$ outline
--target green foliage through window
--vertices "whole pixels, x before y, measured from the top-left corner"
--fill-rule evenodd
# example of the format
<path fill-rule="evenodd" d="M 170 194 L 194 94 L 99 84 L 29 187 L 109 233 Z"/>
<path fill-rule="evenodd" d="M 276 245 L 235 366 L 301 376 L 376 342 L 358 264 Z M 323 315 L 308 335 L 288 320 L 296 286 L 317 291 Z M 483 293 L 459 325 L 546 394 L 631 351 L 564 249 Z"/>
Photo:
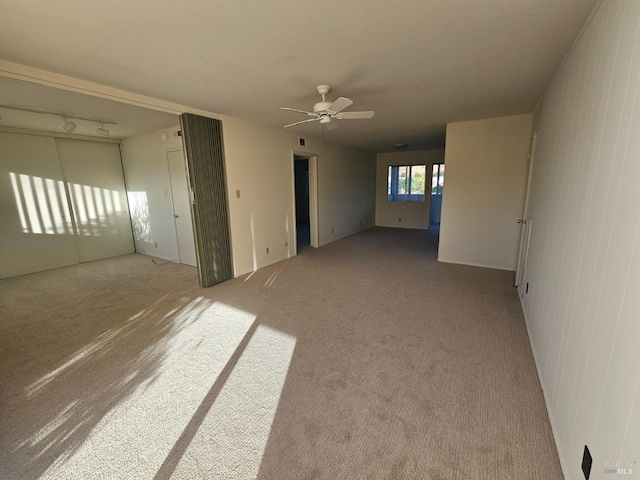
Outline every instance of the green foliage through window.
<path fill-rule="evenodd" d="M 443 188 L 444 182 L 444 174 L 445 164 L 433 164 L 432 174 L 431 189 L 431 195 L 442 195 Z"/>
<path fill-rule="evenodd" d="M 389 166 L 388 173 L 388 201 L 419 201 L 424 202 L 425 198 L 426 165 L 401 165 L 396 166 Z"/>

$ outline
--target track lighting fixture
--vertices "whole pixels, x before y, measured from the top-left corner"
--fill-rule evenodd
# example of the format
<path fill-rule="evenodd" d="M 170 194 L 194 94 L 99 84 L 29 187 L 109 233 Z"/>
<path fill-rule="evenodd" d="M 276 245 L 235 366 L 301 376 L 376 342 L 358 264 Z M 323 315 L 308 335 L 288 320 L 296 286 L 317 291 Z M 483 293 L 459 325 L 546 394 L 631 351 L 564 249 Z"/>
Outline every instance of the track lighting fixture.
<path fill-rule="evenodd" d="M 62 117 L 65 122 L 63 129 L 69 133 L 71 133 L 75 130 L 77 125 L 73 122 L 68 120 L 67 117 L 64 116 Z"/>
<path fill-rule="evenodd" d="M 52 115 L 61 117 L 65 122 L 62 128 L 67 132 L 71 133 L 75 131 L 78 125 L 72 120 L 77 120 L 95 123 L 99 124 L 101 126 L 95 130 L 97 134 L 104 137 L 109 137 L 110 133 L 104 126 L 105 124 L 110 125 L 118 125 L 114 122 L 111 122 L 75 116 L 72 117 L 65 114 L 31 109 L 25 108 L 0 105 L 0 109 L 6 109 L 26 112 L 39 114 Z"/>
<path fill-rule="evenodd" d="M 101 121 L 100 126 L 96 131 L 96 133 L 102 136 L 107 137 L 108 137 L 110 132 L 108 130 L 104 128 L 104 125 Z"/>

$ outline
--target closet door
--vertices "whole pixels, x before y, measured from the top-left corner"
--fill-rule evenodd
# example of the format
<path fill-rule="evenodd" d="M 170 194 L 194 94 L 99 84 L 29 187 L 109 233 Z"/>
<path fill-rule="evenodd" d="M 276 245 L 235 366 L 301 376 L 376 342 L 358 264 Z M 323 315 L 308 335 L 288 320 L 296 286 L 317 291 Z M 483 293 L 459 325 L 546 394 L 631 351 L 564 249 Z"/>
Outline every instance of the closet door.
<path fill-rule="evenodd" d="M 80 140 L 62 139 L 58 138 L 56 142 L 60 163 L 70 197 L 77 234 L 76 239 L 80 263 L 135 252 L 123 174 L 119 145 L 110 143 L 103 143 Z"/>
<path fill-rule="evenodd" d="M 0 132 L 0 279 L 75 264 L 79 261 L 76 251 L 73 228 L 54 138 L 41 136 Z"/>

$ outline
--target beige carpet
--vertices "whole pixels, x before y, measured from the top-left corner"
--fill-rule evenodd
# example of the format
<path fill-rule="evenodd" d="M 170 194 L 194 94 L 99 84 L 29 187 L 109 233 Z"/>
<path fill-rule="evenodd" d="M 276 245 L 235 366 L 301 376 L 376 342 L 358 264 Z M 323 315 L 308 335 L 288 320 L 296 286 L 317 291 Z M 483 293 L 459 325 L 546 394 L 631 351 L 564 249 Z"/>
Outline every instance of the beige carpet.
<path fill-rule="evenodd" d="M 431 232 L 374 228 L 319 249 L 305 249 L 300 256 L 206 290 L 198 287 L 195 269 L 177 264 L 155 265 L 148 256 L 132 255 L 0 281 L 0 479 L 61 478 L 111 478 L 410 479 L 558 479 L 562 476 L 513 281 L 509 272 L 437 263 L 435 237 Z"/>

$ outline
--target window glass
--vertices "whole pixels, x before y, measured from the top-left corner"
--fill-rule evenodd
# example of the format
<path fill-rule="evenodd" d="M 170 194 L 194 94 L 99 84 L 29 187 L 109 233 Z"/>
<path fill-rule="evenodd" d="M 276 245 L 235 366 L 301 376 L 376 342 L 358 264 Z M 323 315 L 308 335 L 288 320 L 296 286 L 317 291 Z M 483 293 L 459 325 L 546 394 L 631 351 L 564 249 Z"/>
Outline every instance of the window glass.
<path fill-rule="evenodd" d="M 443 188 L 444 182 L 444 174 L 445 164 L 434 164 L 432 168 L 431 193 L 433 195 L 442 195 Z"/>
<path fill-rule="evenodd" d="M 410 194 L 424 195 L 425 191 L 425 185 L 426 165 L 416 165 L 411 167 L 411 171 L 409 191 Z"/>
<path fill-rule="evenodd" d="M 426 165 L 394 165 L 388 167 L 388 186 L 387 191 L 388 201 L 398 202 L 413 201 L 417 201 L 424 202 L 425 198 Z"/>

